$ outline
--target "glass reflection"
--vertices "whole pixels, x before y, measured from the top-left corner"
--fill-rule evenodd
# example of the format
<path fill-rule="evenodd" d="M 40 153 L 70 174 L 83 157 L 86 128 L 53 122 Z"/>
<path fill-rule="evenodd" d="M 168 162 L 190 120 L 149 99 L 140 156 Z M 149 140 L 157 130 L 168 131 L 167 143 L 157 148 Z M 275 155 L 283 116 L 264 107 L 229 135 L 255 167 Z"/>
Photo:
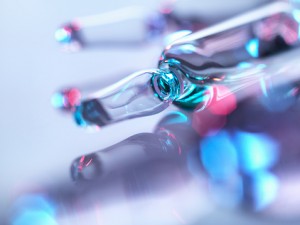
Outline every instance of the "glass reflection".
<path fill-rule="evenodd" d="M 178 0 L 168 1 L 163 1 L 156 11 L 140 6 L 133 6 L 99 14 L 75 18 L 70 22 L 66 23 L 56 30 L 55 35 L 56 41 L 62 45 L 63 50 L 70 52 L 75 52 L 83 48 L 94 47 L 98 45 L 103 47 L 109 45 L 113 47 L 124 45 L 136 45 L 140 43 L 154 42 L 158 40 L 166 45 L 170 44 L 174 41 L 191 33 L 202 29 L 207 26 L 231 17 L 232 16 L 245 11 L 263 5 L 271 0 L 265 0 L 248 2 L 243 4 L 238 7 L 234 7 L 236 3 L 235 1 L 227 1 L 227 6 L 222 8 L 221 12 L 214 6 L 219 3 L 212 0 L 212 3 L 201 4 L 196 0 L 192 0 L 182 1 Z M 135 34 L 127 40 L 124 34 L 126 31 L 122 30 L 122 26 L 127 26 L 130 24 L 131 32 Z M 110 38 L 105 39 L 107 33 Z M 134 30 L 135 27 L 139 29 Z"/>
<path fill-rule="evenodd" d="M 131 224 L 132 217 L 139 222 L 153 217 L 159 218 L 157 224 L 166 224 L 161 221 L 172 221 L 173 225 L 184 221 L 189 224 L 203 216 L 216 205 L 223 206 L 217 209 L 221 211 L 226 208 L 241 209 L 250 212 L 252 216 L 262 215 L 272 219 L 291 219 L 299 217 L 298 208 L 300 201 L 298 195 L 299 179 L 299 119 L 300 107 L 297 93 L 299 81 L 289 81 L 280 86 L 266 85 L 258 96 L 248 96 L 238 101 L 229 95 L 220 106 L 214 106 L 218 101 L 205 109 L 191 114 L 173 112 L 164 117 L 157 125 L 153 133 L 140 133 L 100 151 L 80 156 L 72 162 L 71 168 L 72 186 L 65 187 L 61 184 L 47 191 L 52 202 L 61 203 L 55 205 L 55 210 L 51 212 L 51 206 L 40 202 L 37 207 L 28 204 L 14 215 L 13 221 L 18 225 L 23 221 L 44 221 L 52 225 L 65 220 L 67 214 L 72 218 L 90 212 L 82 221 L 96 220 L 109 223 L 113 221 L 117 212 L 124 219 L 123 224 Z M 271 95 L 283 96 L 283 100 L 293 99 L 292 104 L 282 110 L 268 110 L 281 101 L 273 101 Z M 161 213 L 167 211 L 172 213 L 160 217 Z M 142 210 L 140 204 L 146 206 Z"/>
<path fill-rule="evenodd" d="M 142 133 L 134 135 L 123 141 L 105 149 L 79 157 L 72 162 L 71 169 L 72 185 L 59 184 L 55 187 L 48 188 L 47 195 L 57 204 L 55 219 L 58 224 L 83 223 L 96 224 L 100 223 L 130 225 L 135 221 L 139 224 L 146 220 L 153 222 L 154 217 L 157 224 L 181 224 L 184 220 L 188 225 L 194 222 L 195 218 L 199 219 L 213 208 L 213 204 L 206 200 L 208 196 L 204 195 L 203 190 L 205 186 L 201 180 L 201 172 L 200 160 L 198 156 L 198 143 L 199 139 L 197 133 L 192 129 L 190 115 L 179 112 L 173 112 L 166 115 L 157 125 L 153 133 Z M 115 219 L 118 214 L 118 220 Z"/>
<path fill-rule="evenodd" d="M 175 168 L 178 166 L 183 168 L 186 163 L 187 154 L 195 154 L 197 147 L 198 135 L 190 126 L 191 122 L 189 118 L 186 114 L 179 112 L 175 112 L 169 114 L 161 120 L 153 133 L 143 133 L 134 135 L 119 143 L 107 148 L 91 154 L 82 156 L 72 162 L 71 171 L 72 177 L 75 181 L 92 180 L 104 178 L 108 176 L 118 175 L 121 170 L 121 174 L 131 173 L 137 170 L 139 174 L 145 169 L 151 171 L 151 168 L 155 170 L 160 167 L 164 168 L 168 165 Z M 146 178 L 151 180 L 150 176 L 156 177 L 150 173 Z M 161 174 L 165 174 L 165 171 L 161 170 Z"/>
<path fill-rule="evenodd" d="M 232 112 L 226 116 L 226 120 L 221 129 L 216 130 L 212 127 L 213 132 L 201 133 L 201 129 L 196 129 L 201 135 L 199 156 L 209 178 L 210 188 L 212 196 L 219 203 L 227 207 L 242 207 L 248 210 L 259 212 L 265 215 L 274 217 L 297 216 L 296 212 L 293 208 L 296 203 L 292 200 L 297 192 L 286 193 L 284 190 L 292 184 L 290 182 L 298 183 L 295 181 L 288 180 L 284 177 L 295 173 L 297 159 L 293 158 L 297 153 L 298 141 L 296 137 L 299 133 L 299 117 L 300 109 L 297 90 L 299 85 L 298 81 L 291 81 L 279 86 L 275 86 L 269 85 L 262 88 L 261 95 L 253 97 L 247 97 L 237 103 L 237 107 Z M 194 114 L 193 126 L 196 127 L 203 125 L 197 121 L 203 120 L 203 112 L 199 112 Z M 287 197 L 282 201 L 282 196 Z"/>
<path fill-rule="evenodd" d="M 125 120 L 156 114 L 166 109 L 171 103 L 182 109 L 200 111 L 208 107 L 213 115 L 209 115 L 217 118 L 219 129 L 226 120 L 225 115 L 231 112 L 234 108 L 235 102 L 244 96 L 249 95 L 268 85 L 269 80 L 272 79 L 273 85 L 282 84 L 287 80 L 297 79 L 299 68 L 299 42 L 290 32 L 298 32 L 298 23 L 293 17 L 294 8 L 290 5 L 282 2 L 276 2 L 226 21 L 222 23 L 188 35 L 166 47 L 160 57 L 157 70 L 140 71 L 131 75 L 124 79 L 81 100 L 75 113 L 76 123 L 85 127 L 92 126 L 102 127 Z M 186 49 L 186 45 L 195 47 Z M 218 93 L 213 92 L 217 86 Z M 215 116 L 222 113 L 224 116 Z M 270 25 L 273 29 L 268 31 Z M 215 107 L 209 107 L 211 103 Z"/>

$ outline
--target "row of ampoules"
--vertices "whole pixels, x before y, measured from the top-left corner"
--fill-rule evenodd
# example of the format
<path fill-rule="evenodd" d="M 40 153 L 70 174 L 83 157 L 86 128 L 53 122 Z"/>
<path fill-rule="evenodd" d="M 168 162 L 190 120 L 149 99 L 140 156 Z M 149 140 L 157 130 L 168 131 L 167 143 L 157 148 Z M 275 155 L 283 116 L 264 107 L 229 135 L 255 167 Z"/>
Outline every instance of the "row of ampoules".
<path fill-rule="evenodd" d="M 150 220 L 162 214 L 152 213 L 154 209 L 163 212 L 168 204 L 159 202 L 156 197 L 175 195 L 183 198 L 172 198 L 171 203 L 181 202 L 171 209 L 173 217 L 169 221 L 175 218 L 182 224 L 190 224 L 196 221 L 202 221 L 199 217 L 213 202 L 226 208 L 245 209 L 268 218 L 285 219 L 281 224 L 294 219 L 299 219 L 299 186 L 298 139 L 300 125 L 299 114 L 299 69 L 300 65 L 299 36 L 300 13 L 293 2 L 274 2 L 215 25 L 203 28 L 203 20 L 195 20 L 202 25 L 200 31 L 193 30 L 189 23 L 191 33 L 176 40 L 164 48 L 158 63 L 158 69 L 148 70 L 135 73 L 109 87 L 93 92 L 72 88 L 64 90 L 54 96 L 53 101 L 57 106 L 72 113 L 77 123 L 83 127 L 102 126 L 132 118 L 151 115 L 163 111 L 172 103 L 191 114 L 179 112 L 167 115 L 157 126 L 154 132 L 138 134 L 103 150 L 79 157 L 71 164 L 71 177 L 82 187 L 68 195 L 61 193 L 59 188 L 51 191 L 53 199 L 59 203 L 57 207 L 57 217 L 62 218 L 65 212 L 78 215 L 95 206 L 118 202 L 121 198 L 117 190 L 121 189 L 126 199 L 136 199 L 150 196 L 156 198 L 145 215 L 139 207 L 130 205 L 132 212 L 143 215 L 143 219 L 135 221 L 140 225 L 148 216 Z M 92 20 L 78 19 L 75 27 L 66 28 L 56 34 L 66 48 L 88 47 L 89 41 L 80 36 L 85 26 Z M 171 10 L 163 10 L 159 17 L 169 22 L 176 17 Z M 165 28 L 153 33 L 165 34 Z M 74 209 L 72 205 L 81 205 L 81 210 Z M 179 191 L 186 188 L 191 195 Z M 177 31 L 182 28 L 177 24 Z M 174 210 L 177 206 L 182 211 Z M 62 38 L 66 34 L 70 36 Z"/>
<path fill-rule="evenodd" d="M 259 224 L 298 224 L 292 222 L 299 220 L 299 208 L 300 204 L 299 191 L 299 145 L 300 119 L 299 84 L 292 81 L 272 89 L 272 100 L 262 92 L 258 95 L 248 97 L 241 101 L 235 101 L 234 96 L 228 96 L 222 101 L 216 101 L 204 110 L 191 114 L 179 112 L 170 112 L 157 124 L 153 132 L 137 134 L 107 148 L 78 157 L 71 164 L 71 175 L 76 184 L 77 188 L 60 185 L 44 191 L 26 195 L 17 200 L 14 209 L 13 224 L 17 225 L 19 221 L 25 221 L 43 215 L 42 224 L 107 224 L 126 225 L 139 224 L 145 221 L 150 224 L 154 221 L 158 224 L 205 224 L 210 221 L 244 224 L 252 223 Z M 226 218 L 222 212 L 232 216 Z M 222 114 L 220 110 L 228 113 L 228 115 Z M 240 219 L 237 215 L 243 215 Z"/>
<path fill-rule="evenodd" d="M 128 45 L 140 45 L 144 47 L 151 43 L 162 44 L 166 45 L 175 40 L 183 36 L 202 29 L 207 26 L 231 17 L 272 1 L 269 0 L 257 0 L 241 3 L 234 0 L 229 0 L 221 7 L 215 7 L 221 3 L 217 0 L 213 0 L 204 4 L 200 4 L 195 0 L 166 0 L 161 2 L 160 6 L 155 10 L 151 8 L 140 5 L 136 5 L 123 8 L 98 14 L 75 18 L 59 27 L 55 33 L 55 39 L 61 44 L 62 50 L 69 52 L 75 52 L 83 49 L 100 48 L 104 46 L 112 48 L 119 48 Z"/>
<path fill-rule="evenodd" d="M 56 105 L 72 113 L 77 123 L 82 126 L 102 126 L 128 119 L 159 113 L 173 103 L 189 113 L 178 112 L 167 115 L 156 127 L 155 132 L 138 134 L 110 147 L 97 152 L 81 156 L 74 160 L 71 165 L 71 176 L 81 188 L 73 190 L 68 189 L 64 191 L 62 186 L 52 189 L 48 195 L 56 206 L 56 211 L 42 203 L 42 210 L 37 211 L 47 218 L 51 217 L 51 224 L 77 224 L 63 219 L 67 215 L 73 215 L 76 221 L 79 215 L 86 215 L 82 223 L 89 223 L 87 218 L 95 220 L 94 224 L 143 224 L 156 218 L 154 223 L 175 224 L 199 224 L 203 215 L 215 203 L 226 208 L 245 209 L 275 221 L 279 218 L 285 219 L 283 223 L 299 217 L 299 144 L 299 80 L 298 76 L 300 64 L 298 48 L 300 13 L 292 3 L 282 2 L 274 2 L 216 25 L 211 26 L 183 37 L 166 46 L 159 61 L 158 69 L 135 73 L 111 86 L 93 93 L 75 88 L 65 90 L 54 96 L 53 101 Z M 55 35 L 64 42 L 66 48 L 77 49 L 78 46 L 88 46 L 88 40 L 75 38 L 80 36 L 80 25 L 75 28 L 76 35 L 72 36 L 72 27 Z M 112 210 L 113 214 L 107 213 L 105 206 L 125 199 L 126 208 Z M 27 211 L 16 210 L 15 221 L 31 212 L 29 207 L 24 207 Z M 145 203 L 132 203 L 134 199 L 150 200 L 151 208 L 143 211 Z M 131 219 L 126 220 L 117 213 L 129 212 Z M 122 219 L 121 223 L 112 223 L 114 216 Z M 164 214 L 165 223 L 159 220 Z M 67 33 L 67 39 L 62 38 Z"/>
<path fill-rule="evenodd" d="M 104 126 L 124 120 L 156 114 L 164 110 L 172 103 L 182 109 L 196 111 L 205 109 L 215 99 L 221 100 L 229 93 L 223 92 L 217 96 L 213 90 L 214 86 L 225 85 L 230 93 L 234 93 L 238 99 L 251 92 L 260 88 L 263 81 L 272 80 L 273 85 L 297 78 L 298 72 L 299 46 L 299 31 L 300 13 L 296 6 L 296 2 L 276 1 L 242 14 L 233 18 L 200 30 L 179 38 L 166 46 L 161 54 L 158 64 L 158 69 L 145 70 L 134 73 L 108 87 L 94 91 L 88 89 L 80 91 L 80 87 L 65 89 L 54 95 L 52 101 L 55 106 L 71 112 L 77 124 L 84 127 L 97 126 Z M 164 9 L 161 14 L 169 18 L 178 18 L 173 15 L 173 11 Z M 192 20 L 188 23 L 192 27 L 192 22 L 197 20 Z M 179 30 L 183 27 L 179 26 L 175 29 Z"/>

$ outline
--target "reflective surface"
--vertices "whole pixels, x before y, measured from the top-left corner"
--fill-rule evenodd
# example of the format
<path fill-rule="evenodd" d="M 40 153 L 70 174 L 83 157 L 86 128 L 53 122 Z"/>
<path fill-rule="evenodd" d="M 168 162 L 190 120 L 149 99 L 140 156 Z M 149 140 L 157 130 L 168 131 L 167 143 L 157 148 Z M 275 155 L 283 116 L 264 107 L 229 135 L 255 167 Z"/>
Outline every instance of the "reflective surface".
<path fill-rule="evenodd" d="M 230 88 L 233 93 L 247 87 L 252 86 L 260 80 L 272 75 L 268 70 L 272 70 L 272 67 L 276 67 L 276 70 L 282 66 L 286 68 L 285 62 L 280 62 L 281 65 L 275 65 L 274 58 L 279 57 L 281 59 L 283 52 L 287 52 L 299 44 L 298 36 L 299 24 L 297 20 L 297 16 L 298 10 L 291 8 L 290 5 L 281 3 L 274 3 L 217 25 L 185 37 L 168 46 L 163 52 L 159 66 L 164 68 L 168 68 L 179 76 L 183 76 L 184 87 L 183 96 L 180 96 L 180 102 L 187 104 L 194 94 L 195 84 L 200 85 L 216 85 L 220 84 L 225 85 Z M 294 56 L 298 57 L 298 52 Z"/>
<path fill-rule="evenodd" d="M 177 111 L 167 114 L 157 125 L 153 132 L 137 134 L 102 150 L 81 156 L 70 163 L 70 176 L 73 181 L 73 185 L 62 188 L 58 186 L 41 193 L 35 192 L 20 198 L 15 203 L 12 220 L 15 225 L 24 224 L 19 221 L 41 221 L 48 224 L 66 224 L 79 216 L 83 222 L 94 224 L 105 222 L 109 224 L 136 224 L 146 221 L 168 224 L 193 224 L 206 221 L 218 211 L 226 213 L 242 212 L 250 218 L 256 218 L 258 222 L 269 221 L 280 224 L 293 224 L 292 221 L 299 219 L 298 209 L 300 202 L 298 195 L 299 159 L 298 138 L 300 121 L 299 81 L 290 80 L 276 87 L 269 86 L 258 93 L 245 96 L 243 100 L 235 101 L 229 96 L 210 105 L 204 110 L 188 114 Z M 122 219 L 114 220 L 116 212 Z M 279 102 L 285 106 L 277 108 Z M 267 89 L 268 95 L 263 95 Z"/>
<path fill-rule="evenodd" d="M 178 80 L 170 73 L 159 72 L 155 70 L 150 71 L 143 71 L 135 73 L 112 85 L 104 89 L 94 93 L 85 100 L 81 100 L 80 104 L 76 108 L 74 114 L 74 119 L 79 126 L 86 127 L 95 125 L 101 127 L 113 123 L 132 118 L 152 115 L 160 112 L 167 108 L 172 103 L 171 99 L 178 95 L 178 91 L 176 88 L 178 84 Z"/>
<path fill-rule="evenodd" d="M 204 28 L 204 27 L 229 18 L 236 14 L 241 13 L 271 1 L 265 0 L 251 2 L 240 5 L 238 9 L 234 9 L 231 7 L 237 3 L 234 1 L 227 1 L 227 6 L 223 8 L 221 14 L 218 8 L 214 7 L 214 2 L 210 3 L 202 7 L 197 0 L 189 0 L 181 1 L 174 0 L 172 1 L 163 1 L 157 9 L 152 11 L 148 8 L 141 5 L 132 6 L 118 9 L 100 14 L 91 15 L 83 17 L 78 17 L 60 27 L 55 33 L 55 39 L 61 44 L 64 51 L 75 52 L 83 48 L 94 48 L 98 46 L 103 46 L 118 47 L 135 44 L 136 45 L 151 42 L 156 42 L 158 40 L 166 45 L 181 37 Z M 124 30 L 121 27 L 129 23 L 133 34 L 131 39 L 125 39 L 123 35 Z M 110 33 L 110 39 L 104 39 L 107 37 L 106 33 Z M 209 14 L 214 14 L 213 17 Z"/>
<path fill-rule="evenodd" d="M 174 112 L 174 113 L 167 115 L 157 126 L 155 133 L 143 133 L 135 135 L 117 144 L 93 154 L 82 156 L 75 160 L 71 167 L 71 172 L 72 178 L 76 181 L 95 179 L 98 177 L 105 177 L 109 176 L 114 177 L 114 174 L 125 173 L 131 173 L 136 170 L 143 170 L 144 165 L 149 170 L 152 166 L 155 170 L 161 167 L 168 167 L 167 165 L 177 164 L 177 166 L 183 163 L 187 160 L 187 155 L 192 154 L 196 154 L 198 136 L 195 131 L 191 128 L 191 123 L 188 116 L 179 112 Z"/>
<path fill-rule="evenodd" d="M 159 62 L 159 69 L 154 72 L 148 72 L 142 71 L 129 76 L 125 79 L 107 88 L 109 92 L 105 89 L 92 95 L 87 100 L 83 100 L 75 113 L 76 122 L 80 125 L 95 125 L 102 126 L 123 120 L 154 114 L 160 112 L 173 102 L 178 106 L 190 110 L 204 110 L 214 99 L 218 101 L 230 95 L 236 95 L 240 98 L 245 93 L 257 89 L 269 79 L 275 84 L 284 76 L 294 77 L 298 75 L 298 68 L 299 47 L 298 32 L 299 28 L 298 11 L 289 4 L 277 1 L 219 24 L 183 37 L 165 48 Z M 142 85 L 138 78 L 145 77 L 145 73 L 150 76 Z M 223 85 L 222 91 L 214 93 L 214 86 Z M 78 117 L 86 119 L 89 123 L 78 123 Z M 147 86 L 151 91 L 143 92 L 143 85 Z M 99 106 L 88 109 L 91 104 Z M 121 112 L 122 116 L 116 115 L 116 111 Z"/>
<path fill-rule="evenodd" d="M 236 95 L 230 95 L 229 104 L 215 104 L 214 108 L 202 111 L 202 116 L 193 116 L 193 126 L 202 137 L 199 141 L 208 137 L 202 133 L 207 132 L 228 143 L 234 155 L 242 156 L 243 160 L 227 160 L 225 165 L 237 164 L 245 171 L 254 171 L 261 167 L 267 170 L 267 176 L 262 174 L 253 182 L 257 193 L 265 193 L 264 189 L 270 184 L 270 193 L 255 213 L 247 213 L 239 209 L 242 197 L 241 180 L 238 175 L 229 185 L 223 180 L 223 186 L 214 181 L 210 182 L 210 172 L 203 166 L 204 184 L 199 186 L 200 178 L 194 181 L 189 171 L 199 171 L 185 168 L 178 168 L 187 171 L 187 179 L 179 178 L 171 173 L 179 171 L 173 167 L 162 176 L 162 184 L 168 183 L 167 189 L 154 188 L 152 181 L 150 187 L 139 185 L 140 182 L 132 182 L 123 189 L 123 180 L 115 176 L 116 180 L 106 184 L 101 178 L 82 182 L 71 182 L 70 169 L 72 161 L 79 156 L 89 154 L 117 143 L 124 139 L 143 132 L 151 132 L 152 128 L 163 114 L 122 123 L 107 128 L 98 133 L 91 134 L 78 129 L 67 120 L 62 119 L 49 105 L 51 94 L 58 87 L 70 83 L 80 83 L 89 79 L 93 80 L 105 74 L 115 73 L 115 61 L 122 62 L 127 65 L 119 65 L 121 70 L 125 70 L 132 60 L 142 68 L 148 68 L 148 64 L 144 63 L 144 58 L 156 55 L 155 51 L 141 52 L 138 58 L 135 50 L 124 52 L 117 56 L 113 50 L 102 53 L 92 52 L 88 54 L 66 55 L 58 52 L 52 36 L 53 31 L 59 22 L 77 15 L 88 13 L 81 10 L 103 9 L 113 2 L 107 2 L 104 7 L 98 2 L 90 2 L 86 5 L 72 1 L 72 12 L 68 2 L 54 1 L 50 3 L 32 1 L 18 2 L 19 7 L 15 7 L 14 2 L 4 0 L 0 20 L 1 31 L 7 35 L 1 35 L 1 71 L 4 76 L 0 76 L 2 91 L 1 99 L 2 109 L 0 123 L 2 128 L 1 139 L 1 187 L 0 215 L 1 224 L 123 224 L 225 224 L 299 224 L 298 213 L 299 191 L 297 161 L 298 141 L 297 112 L 296 108 L 298 103 L 296 83 L 287 83 L 279 88 L 269 89 L 275 85 L 267 81 L 261 83 L 263 99 L 243 102 L 251 107 L 242 106 L 243 99 Z M 252 142 L 259 146 L 261 138 L 267 136 L 268 143 L 276 137 L 285 139 L 284 144 L 287 148 L 277 150 L 279 156 L 266 163 L 260 163 L 257 167 L 241 166 L 247 157 L 237 146 L 235 136 L 233 141 L 228 140 L 228 117 L 227 115 L 234 110 L 236 122 L 231 118 L 232 127 L 237 127 L 244 132 L 234 132 L 238 137 Z M 279 116 L 266 128 L 272 130 L 273 134 L 259 127 L 260 122 L 265 126 L 273 115 L 272 110 Z M 155 198 L 142 198 L 148 189 L 153 190 Z M 235 165 L 232 168 L 218 174 L 229 176 L 234 173 Z M 263 135 L 251 135 L 258 127 Z M 162 170 L 151 174 L 158 180 Z M 236 199 L 228 205 L 222 198 Z M 138 177 L 132 172 L 130 181 L 135 181 Z M 206 190 L 210 187 L 215 190 L 204 194 L 201 190 Z M 258 111 L 261 118 L 253 119 Z M 213 209 L 212 204 L 224 205 Z M 225 185 L 233 188 L 224 190 L 220 197 Z M 8 26 L 6 21 L 10 21 L 15 26 Z M 269 95 L 273 96 L 271 102 L 267 101 Z M 261 110 L 260 103 L 268 107 Z M 277 129 L 279 123 L 286 124 Z M 135 196 L 135 202 L 128 196 Z M 250 116 L 240 118 L 240 114 Z M 245 203 L 249 209 L 254 207 Z M 63 17 L 58 11 L 65 12 Z M 83 161 L 85 166 L 90 161 Z M 7 211 L 11 212 L 8 220 Z M 99 64 L 103 66 L 99 72 Z M 244 108 L 246 112 L 238 110 Z M 217 131 L 223 129 L 219 135 Z M 178 190 L 173 192 L 172 187 Z M 140 177 L 145 180 L 147 176 Z M 167 178 L 173 181 L 167 182 Z"/>

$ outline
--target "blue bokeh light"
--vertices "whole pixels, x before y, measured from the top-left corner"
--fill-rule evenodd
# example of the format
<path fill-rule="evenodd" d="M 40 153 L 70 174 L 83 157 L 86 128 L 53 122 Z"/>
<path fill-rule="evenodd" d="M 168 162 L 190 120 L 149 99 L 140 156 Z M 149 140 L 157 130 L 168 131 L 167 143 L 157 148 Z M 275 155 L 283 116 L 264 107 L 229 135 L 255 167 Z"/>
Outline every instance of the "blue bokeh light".
<path fill-rule="evenodd" d="M 229 177 L 237 171 L 238 163 L 238 158 L 237 153 L 235 147 L 231 141 L 229 134 L 225 131 L 220 131 L 217 135 L 210 137 L 205 138 L 200 144 L 201 154 L 201 159 L 205 168 L 209 174 L 212 178 L 217 180 L 221 180 L 225 179 Z"/>
<path fill-rule="evenodd" d="M 54 205 L 45 197 L 41 195 L 36 194 L 32 194 L 30 195 L 26 195 L 21 197 L 15 202 L 14 207 L 15 215 L 12 221 L 12 225 L 57 225 L 58 223 L 56 222 L 55 215 L 55 210 L 56 212 Z"/>
<path fill-rule="evenodd" d="M 270 136 L 264 133 L 253 133 L 237 130 L 223 130 L 213 136 L 207 137 L 200 142 L 201 154 L 201 158 L 203 165 L 210 177 L 210 182 L 212 194 L 219 203 L 231 206 L 235 206 L 241 202 L 244 194 L 252 196 L 253 201 L 253 208 L 258 211 L 263 210 L 273 202 L 277 196 L 279 182 L 276 176 L 269 171 L 278 160 L 279 146 L 277 142 Z M 248 179 L 251 183 L 251 190 L 247 188 L 245 190 L 242 181 Z"/>
<path fill-rule="evenodd" d="M 65 99 L 64 101 L 64 96 L 60 93 L 55 93 L 51 98 L 51 103 L 53 107 L 58 108 L 62 108 L 64 105 Z"/>
<path fill-rule="evenodd" d="M 278 144 L 270 137 L 265 134 L 250 133 L 246 132 L 239 131 L 234 133 L 234 141 L 235 145 L 239 152 L 240 167 L 244 172 L 249 174 L 258 170 L 265 169 L 269 169 L 277 161 L 278 157 Z"/>
<path fill-rule="evenodd" d="M 240 62 L 237 66 L 238 68 L 243 69 L 249 68 L 253 65 L 251 63 L 247 62 Z"/>
<path fill-rule="evenodd" d="M 71 42 L 71 32 L 69 31 L 65 28 L 59 28 L 61 29 L 57 29 L 55 33 L 55 38 L 58 42 L 63 43 L 67 43 Z"/>
<path fill-rule="evenodd" d="M 255 200 L 254 203 L 254 209 L 259 211 L 263 209 L 272 203 L 275 199 L 276 198 L 279 186 L 279 182 L 277 177 L 271 173 L 263 170 L 263 171 L 256 172 L 253 177 L 253 192 Z"/>
<path fill-rule="evenodd" d="M 25 210 L 17 216 L 13 223 L 13 225 L 58 225 L 53 216 L 46 212 L 42 210 Z"/>
<path fill-rule="evenodd" d="M 245 47 L 248 52 L 252 57 L 257 58 L 259 55 L 259 40 L 255 38 L 253 39 L 252 39 L 247 43 Z"/>

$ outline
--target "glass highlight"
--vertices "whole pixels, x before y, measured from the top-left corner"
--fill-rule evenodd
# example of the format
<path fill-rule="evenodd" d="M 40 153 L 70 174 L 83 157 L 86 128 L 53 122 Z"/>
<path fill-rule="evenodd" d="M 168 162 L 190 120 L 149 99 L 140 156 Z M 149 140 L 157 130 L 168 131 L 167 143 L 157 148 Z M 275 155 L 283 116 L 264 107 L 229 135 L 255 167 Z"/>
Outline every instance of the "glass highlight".
<path fill-rule="evenodd" d="M 232 95 L 231 101 L 234 109 L 234 102 L 252 92 L 256 92 L 261 89 L 261 80 L 271 80 L 275 86 L 280 80 L 282 84 L 282 77 L 296 77 L 299 73 L 298 63 L 299 55 L 299 40 L 294 38 L 294 32 L 298 33 L 299 25 L 293 14 L 295 9 L 290 5 L 282 2 L 276 2 L 195 33 L 186 36 L 166 47 L 162 53 L 158 65 L 158 69 L 136 73 L 108 88 L 91 95 L 88 99 L 82 100 L 75 113 L 76 120 L 78 124 L 102 126 L 127 119 L 155 114 L 160 112 L 166 108 L 172 103 L 183 109 L 200 111 L 206 108 L 214 102 L 218 102 Z M 226 110 L 219 105 L 220 109 L 216 108 L 214 113 L 226 114 Z M 215 86 L 219 89 L 218 95 L 213 91 Z M 225 87 L 222 92 L 220 86 Z M 288 30 L 293 32 L 284 32 Z M 273 29 L 269 29 L 270 25 Z"/>

